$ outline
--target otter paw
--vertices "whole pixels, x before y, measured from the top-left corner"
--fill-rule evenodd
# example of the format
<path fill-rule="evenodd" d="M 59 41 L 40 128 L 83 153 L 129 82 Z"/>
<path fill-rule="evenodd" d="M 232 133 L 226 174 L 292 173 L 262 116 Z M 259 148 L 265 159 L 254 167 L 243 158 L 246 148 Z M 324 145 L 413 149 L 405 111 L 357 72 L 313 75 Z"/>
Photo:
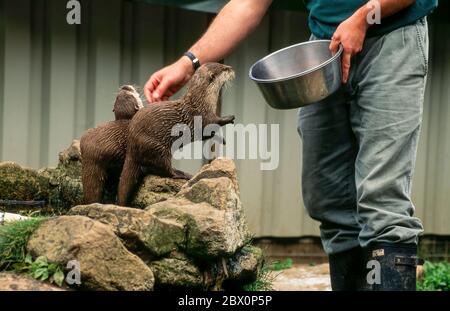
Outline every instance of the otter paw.
<path fill-rule="evenodd" d="M 231 123 L 229 124 L 234 124 L 235 116 L 233 115 L 229 115 L 231 116 L 226 116 L 225 118 L 226 122 Z"/>
<path fill-rule="evenodd" d="M 174 170 L 174 173 L 172 177 L 174 179 L 182 179 L 189 180 L 194 176 L 190 174 L 179 170 Z"/>
<path fill-rule="evenodd" d="M 219 125 L 224 126 L 222 125 L 230 124 L 234 124 L 235 116 L 233 115 L 228 115 L 230 116 L 225 116 L 220 118 L 220 120 Z"/>

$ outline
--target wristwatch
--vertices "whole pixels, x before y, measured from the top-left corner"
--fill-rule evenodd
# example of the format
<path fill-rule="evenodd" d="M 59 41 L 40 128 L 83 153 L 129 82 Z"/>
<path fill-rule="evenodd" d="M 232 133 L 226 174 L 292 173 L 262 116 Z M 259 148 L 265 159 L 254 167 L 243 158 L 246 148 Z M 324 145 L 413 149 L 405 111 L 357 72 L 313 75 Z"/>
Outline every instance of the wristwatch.
<path fill-rule="evenodd" d="M 191 60 L 194 70 L 197 70 L 200 66 L 200 62 L 199 60 L 192 52 L 188 51 L 183 54 L 183 55 L 187 57 Z"/>

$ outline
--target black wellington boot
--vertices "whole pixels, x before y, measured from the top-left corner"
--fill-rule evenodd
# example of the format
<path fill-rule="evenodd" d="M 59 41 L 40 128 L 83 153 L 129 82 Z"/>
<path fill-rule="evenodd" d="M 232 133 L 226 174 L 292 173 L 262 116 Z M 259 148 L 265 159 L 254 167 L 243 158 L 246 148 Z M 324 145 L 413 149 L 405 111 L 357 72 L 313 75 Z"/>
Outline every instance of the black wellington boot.
<path fill-rule="evenodd" d="M 379 243 L 381 244 L 374 244 L 365 250 L 366 270 L 365 282 L 364 289 L 376 291 L 416 291 L 416 269 L 419 262 L 417 255 L 417 245 L 411 244 Z"/>
<path fill-rule="evenodd" d="M 360 281 L 362 278 L 365 271 L 364 253 L 362 247 L 358 247 L 342 252 L 330 255 L 329 256 L 329 261 L 331 285 L 333 291 L 354 291 L 360 289 Z"/>

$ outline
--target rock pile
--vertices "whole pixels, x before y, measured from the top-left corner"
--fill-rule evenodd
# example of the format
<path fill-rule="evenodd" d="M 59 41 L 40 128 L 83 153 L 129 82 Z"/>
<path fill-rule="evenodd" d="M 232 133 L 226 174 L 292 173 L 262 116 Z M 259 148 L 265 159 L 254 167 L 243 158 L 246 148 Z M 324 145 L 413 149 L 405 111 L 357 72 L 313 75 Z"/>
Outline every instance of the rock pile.
<path fill-rule="evenodd" d="M 63 206 L 73 206 L 64 216 L 54 217 L 44 221 L 28 240 L 27 251 L 35 258 L 42 256 L 64 268 L 68 262 L 76 261 L 80 268 L 81 284 L 75 288 L 94 290 L 143 290 L 185 288 L 216 290 L 240 287 L 255 280 L 262 264 L 263 257 L 260 249 L 249 244 L 251 240 L 240 199 L 235 167 L 233 161 L 226 159 L 217 159 L 206 165 L 188 182 L 147 175 L 133 201 L 133 205 L 142 209 L 124 207 L 108 204 L 81 205 L 81 183 L 79 177 L 79 150 L 75 141 L 69 149 L 61 153 L 58 168 L 35 171 L 10 163 L 0 164 L 0 199 L 29 200 L 57 198 Z M 70 200 L 65 196 L 72 193 Z M 52 192 L 53 186 L 59 190 Z"/>
<path fill-rule="evenodd" d="M 68 208 L 76 205 L 83 204 L 83 192 L 81 178 L 81 158 L 80 145 L 78 140 L 74 140 L 68 148 L 59 154 L 59 162 L 56 168 L 44 168 L 39 170 L 23 167 L 13 162 L 0 162 L 0 200 L 30 201 L 31 200 L 45 202 L 46 205 L 56 208 Z M 132 207 L 144 208 L 151 204 L 165 200 L 179 192 L 185 181 L 159 177 L 159 176 L 150 175 L 145 177 L 134 197 L 131 204 Z M 115 193 L 105 193 L 106 200 L 114 202 Z"/>

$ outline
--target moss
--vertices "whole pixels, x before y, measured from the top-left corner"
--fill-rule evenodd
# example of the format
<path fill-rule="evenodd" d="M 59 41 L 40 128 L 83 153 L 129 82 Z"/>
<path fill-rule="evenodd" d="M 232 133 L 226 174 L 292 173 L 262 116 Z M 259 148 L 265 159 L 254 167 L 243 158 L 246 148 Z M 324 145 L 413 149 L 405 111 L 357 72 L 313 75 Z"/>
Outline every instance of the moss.
<path fill-rule="evenodd" d="M 27 168 L 23 168 L 19 165 L 11 162 L 0 163 L 0 199 L 7 200 L 20 200 L 24 201 L 33 200 L 47 200 L 49 193 L 49 189 L 48 187 L 49 181 L 48 177 L 39 174 L 34 170 Z"/>
<path fill-rule="evenodd" d="M 185 181 L 151 175 L 147 175 L 144 179 L 131 203 L 131 206 L 139 208 L 145 208 L 150 205 L 166 200 L 174 196 L 181 188 Z"/>
<path fill-rule="evenodd" d="M 184 247 L 186 234 L 185 231 L 186 230 L 184 224 L 173 220 L 155 219 L 152 226 L 151 225 L 151 230 L 147 233 L 144 238 L 145 242 L 145 246 L 156 256 L 160 257 L 178 249 L 183 249 Z"/>
<path fill-rule="evenodd" d="M 75 178 L 71 177 L 62 165 L 57 168 L 46 168 L 38 171 L 39 175 L 45 178 L 47 182 L 46 186 L 48 195 L 46 199 L 49 205 L 61 207 L 70 207 L 84 203 L 83 202 L 83 191 L 81 177 Z"/>
<path fill-rule="evenodd" d="M 150 265 L 155 276 L 155 286 L 159 288 L 171 287 L 180 288 L 201 288 L 203 285 L 203 279 L 201 271 L 192 262 L 187 259 L 169 258 L 165 258 L 161 260 L 152 262 Z"/>

